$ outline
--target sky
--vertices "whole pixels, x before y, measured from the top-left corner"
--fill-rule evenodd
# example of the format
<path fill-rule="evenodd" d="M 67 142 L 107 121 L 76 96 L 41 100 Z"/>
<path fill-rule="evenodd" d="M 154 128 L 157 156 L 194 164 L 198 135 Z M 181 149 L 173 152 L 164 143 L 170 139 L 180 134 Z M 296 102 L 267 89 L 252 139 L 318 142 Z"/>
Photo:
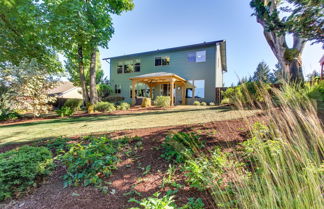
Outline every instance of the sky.
<path fill-rule="evenodd" d="M 259 62 L 264 61 L 273 69 L 277 61 L 266 41 L 263 35 L 263 27 L 257 23 L 255 17 L 251 15 L 253 11 L 249 6 L 249 0 L 234 0 L 141 0 L 134 0 L 135 6 L 133 10 L 119 16 L 113 15 L 113 20 L 115 32 L 110 42 L 108 49 L 100 49 L 102 58 L 168 48 L 218 40 L 226 40 L 227 46 L 227 59 L 228 71 L 224 75 L 224 80 L 225 86 L 235 85 L 240 78 L 252 75 L 256 68 Z M 324 52 L 320 44 L 313 45 L 307 43 L 303 53 L 303 62 L 304 76 L 316 69 L 319 73 L 320 68 L 319 61 Z M 102 61 L 102 67 L 106 75 L 109 77 L 109 63 Z"/>

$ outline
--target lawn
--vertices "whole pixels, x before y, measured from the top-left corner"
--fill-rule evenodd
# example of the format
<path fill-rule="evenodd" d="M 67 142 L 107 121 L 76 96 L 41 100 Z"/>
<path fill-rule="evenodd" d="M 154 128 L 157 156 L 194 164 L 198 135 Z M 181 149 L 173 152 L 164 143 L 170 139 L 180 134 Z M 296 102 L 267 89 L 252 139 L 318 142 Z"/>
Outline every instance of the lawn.
<path fill-rule="evenodd" d="M 161 111 L 151 111 L 143 113 L 135 113 L 116 115 L 99 115 L 75 118 L 69 118 L 46 120 L 23 123 L 23 124 L 6 125 L 0 126 L 0 146 L 5 144 L 27 142 L 40 139 L 64 136 L 69 137 L 74 136 L 87 135 L 99 133 L 104 133 L 121 130 L 168 126 L 172 126 L 192 124 L 205 123 L 215 121 L 228 120 L 240 118 L 244 116 L 250 116 L 256 114 L 257 111 L 245 111 L 231 110 L 225 107 L 206 107 L 180 106 L 174 109 Z"/>

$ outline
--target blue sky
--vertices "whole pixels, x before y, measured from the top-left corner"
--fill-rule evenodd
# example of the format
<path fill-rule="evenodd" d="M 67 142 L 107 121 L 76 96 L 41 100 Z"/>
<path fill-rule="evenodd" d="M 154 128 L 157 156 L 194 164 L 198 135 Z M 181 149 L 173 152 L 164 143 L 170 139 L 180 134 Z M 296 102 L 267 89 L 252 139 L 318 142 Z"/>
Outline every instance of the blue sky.
<path fill-rule="evenodd" d="M 100 49 L 102 58 L 153 50 L 217 40 L 225 39 L 227 43 L 227 54 L 228 72 L 224 74 L 225 87 L 237 83 L 238 79 L 252 74 L 255 70 L 257 65 L 260 61 L 265 61 L 272 69 L 277 62 L 262 33 L 262 28 L 251 15 L 253 10 L 249 7 L 249 1 L 235 0 L 156 0 L 134 0 L 135 5 L 135 9 L 120 16 L 113 16 L 113 20 L 115 31 L 113 37 L 109 43 L 109 49 Z M 314 70 L 319 70 L 319 61 L 323 53 L 321 45 L 313 45 L 307 44 L 303 54 L 303 60 L 304 74 L 308 74 Z M 107 76 L 109 76 L 109 64 L 102 60 L 102 66 Z"/>

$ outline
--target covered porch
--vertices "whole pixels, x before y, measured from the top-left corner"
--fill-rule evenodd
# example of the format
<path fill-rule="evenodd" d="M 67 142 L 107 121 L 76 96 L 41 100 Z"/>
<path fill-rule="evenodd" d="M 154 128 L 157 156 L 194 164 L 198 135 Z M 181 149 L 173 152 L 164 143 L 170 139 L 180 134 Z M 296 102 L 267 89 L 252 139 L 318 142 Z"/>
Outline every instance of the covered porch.
<path fill-rule="evenodd" d="M 131 92 L 132 98 L 132 105 L 135 105 L 136 101 L 136 84 L 141 83 L 143 83 L 149 87 L 149 96 L 152 100 L 153 98 L 153 90 L 156 86 L 165 84 L 169 87 L 169 91 L 167 91 L 170 97 L 170 105 L 174 107 L 175 101 L 175 87 L 177 86 L 181 88 L 181 104 L 184 105 L 186 104 L 186 91 L 187 81 L 183 78 L 173 73 L 159 72 L 155 72 L 157 73 L 151 73 L 129 78 L 132 82 Z"/>

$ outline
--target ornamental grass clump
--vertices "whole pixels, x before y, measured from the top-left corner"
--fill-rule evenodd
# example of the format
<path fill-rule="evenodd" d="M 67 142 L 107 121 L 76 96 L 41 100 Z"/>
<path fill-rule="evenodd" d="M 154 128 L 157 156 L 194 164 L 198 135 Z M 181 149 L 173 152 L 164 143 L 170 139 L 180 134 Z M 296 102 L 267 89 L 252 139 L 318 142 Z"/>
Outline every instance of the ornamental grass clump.
<path fill-rule="evenodd" d="M 250 107 L 262 109 L 265 120 L 254 124 L 250 129 L 250 138 L 227 157 L 222 156 L 219 152 L 213 154 L 198 151 L 195 157 L 186 162 L 187 170 L 187 180 L 200 189 L 204 188 L 208 190 L 212 197 L 216 208 L 257 208 L 322 208 L 324 204 L 323 191 L 324 165 L 323 161 L 324 149 L 324 138 L 323 125 L 317 115 L 316 104 L 305 94 L 300 94 L 296 88 L 285 84 L 280 90 L 261 85 L 254 89 L 263 97 L 261 101 L 254 95 L 250 95 L 250 91 L 242 92 L 245 96 L 244 102 L 238 98 L 234 104 L 239 109 Z M 214 157 L 219 158 L 215 162 Z"/>

